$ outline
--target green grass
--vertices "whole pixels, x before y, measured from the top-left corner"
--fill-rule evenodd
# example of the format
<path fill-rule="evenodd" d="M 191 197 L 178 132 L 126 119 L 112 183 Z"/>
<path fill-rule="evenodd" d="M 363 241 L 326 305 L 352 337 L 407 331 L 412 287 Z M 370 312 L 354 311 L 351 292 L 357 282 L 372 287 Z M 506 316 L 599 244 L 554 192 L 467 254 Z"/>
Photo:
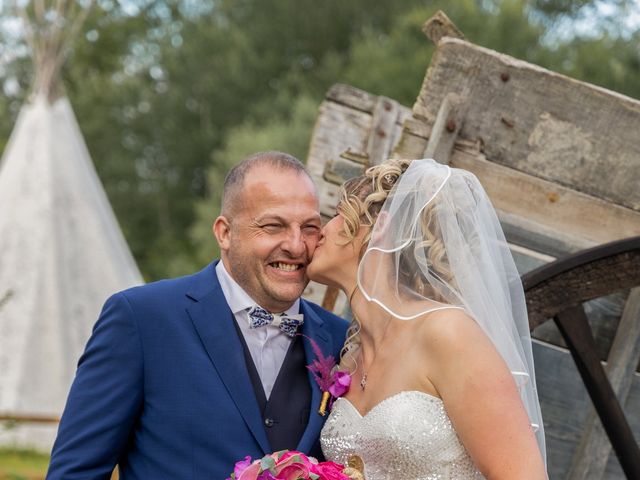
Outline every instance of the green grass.
<path fill-rule="evenodd" d="M 49 455 L 31 450 L 7 448 L 0 448 L 0 480 L 29 480 L 44 479 L 49 461 Z"/>

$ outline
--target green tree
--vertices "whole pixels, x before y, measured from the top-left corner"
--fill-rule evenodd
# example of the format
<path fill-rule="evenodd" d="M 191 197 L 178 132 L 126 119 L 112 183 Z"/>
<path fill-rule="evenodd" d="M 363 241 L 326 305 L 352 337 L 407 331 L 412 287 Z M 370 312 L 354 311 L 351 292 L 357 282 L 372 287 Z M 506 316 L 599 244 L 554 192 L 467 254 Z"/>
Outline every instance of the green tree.
<path fill-rule="evenodd" d="M 382 0 L 206 0 L 145 0 L 138 2 L 100 1 L 87 22 L 86 32 L 74 44 L 71 60 L 63 72 L 65 84 L 96 166 L 127 239 L 147 280 L 188 271 L 216 254 L 208 231 L 218 203 L 221 183 L 228 168 L 252 151 L 278 148 L 296 153 L 304 158 L 316 111 L 331 83 L 344 82 L 411 106 L 417 94 L 434 48 L 421 32 L 422 23 L 439 8 L 443 8 L 471 41 L 566 74 L 638 97 L 638 33 L 615 28 L 618 19 L 593 17 L 594 33 L 588 36 L 572 34 L 571 27 L 589 17 L 600 4 L 613 4 L 624 10 L 630 2 L 623 0 L 407 0 L 399 3 Z M 27 57 L 18 55 L 9 63 L 0 64 L 0 83 L 10 95 L 0 96 L 0 148 L 4 145 L 30 80 Z M 16 44 L 0 24 L 0 40 L 0 58 L 7 58 L 8 43 Z"/>
<path fill-rule="evenodd" d="M 182 258 L 175 266 L 178 271 L 205 264 L 218 255 L 219 251 L 211 230 L 214 219 L 219 215 L 224 178 L 229 170 L 242 159 L 258 151 L 278 150 L 288 152 L 300 159 L 305 159 L 309 148 L 310 135 L 318 113 L 318 102 L 308 96 L 302 95 L 292 102 L 292 110 L 289 117 L 275 120 L 263 125 L 247 122 L 232 129 L 229 133 L 224 147 L 213 152 L 211 165 L 207 172 L 209 189 L 207 197 L 195 204 L 196 218 L 190 232 L 190 236 L 195 246 L 192 258 Z"/>

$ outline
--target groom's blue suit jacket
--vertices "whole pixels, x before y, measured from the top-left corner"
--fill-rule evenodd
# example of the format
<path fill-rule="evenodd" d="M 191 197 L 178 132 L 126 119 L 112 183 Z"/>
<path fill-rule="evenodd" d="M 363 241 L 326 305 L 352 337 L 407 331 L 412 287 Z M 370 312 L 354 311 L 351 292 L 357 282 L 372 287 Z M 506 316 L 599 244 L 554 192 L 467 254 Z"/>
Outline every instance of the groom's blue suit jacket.
<path fill-rule="evenodd" d="M 234 463 L 247 455 L 258 458 L 271 451 L 252 384 L 247 372 L 243 348 L 234 324 L 234 319 L 223 295 L 212 263 L 202 271 L 190 276 L 158 282 L 120 292 L 107 301 L 81 358 L 60 425 L 47 477 L 51 479 L 108 479 L 115 465 L 119 464 L 121 478 L 126 480 L 195 479 L 225 479 L 232 470 Z M 304 315 L 303 334 L 315 340 L 325 354 L 331 354 L 337 359 L 345 337 L 347 322 L 303 299 L 300 308 Z M 314 451 L 324 419 L 317 412 L 322 395 L 310 374 L 312 389 L 309 422 L 296 449 L 305 452 Z M 308 364 L 315 358 L 308 340 L 304 338 L 304 348 Z"/>

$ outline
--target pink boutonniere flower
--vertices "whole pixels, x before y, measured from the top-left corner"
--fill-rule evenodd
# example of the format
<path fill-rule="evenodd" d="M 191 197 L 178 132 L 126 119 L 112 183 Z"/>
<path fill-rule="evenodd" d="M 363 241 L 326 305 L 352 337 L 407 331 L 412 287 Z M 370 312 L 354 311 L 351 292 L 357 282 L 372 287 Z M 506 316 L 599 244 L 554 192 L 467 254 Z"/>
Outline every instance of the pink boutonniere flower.
<path fill-rule="evenodd" d="M 315 341 L 308 337 L 304 337 L 309 340 L 316 357 L 307 367 L 312 373 L 315 380 L 323 393 L 321 402 L 318 413 L 324 417 L 328 409 L 330 410 L 334 401 L 339 397 L 344 395 L 349 389 L 351 382 L 351 375 L 345 371 L 338 370 L 336 362 L 332 355 L 325 356 Z"/>

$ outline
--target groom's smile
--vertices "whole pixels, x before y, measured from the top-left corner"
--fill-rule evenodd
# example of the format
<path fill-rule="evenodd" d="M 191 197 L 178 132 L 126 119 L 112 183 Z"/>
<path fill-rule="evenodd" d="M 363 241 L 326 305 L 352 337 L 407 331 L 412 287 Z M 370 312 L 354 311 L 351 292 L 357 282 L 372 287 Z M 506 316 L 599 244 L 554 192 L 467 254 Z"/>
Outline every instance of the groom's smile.
<path fill-rule="evenodd" d="M 304 267 L 300 264 L 291 264 L 283 262 L 276 262 L 269 264 L 273 267 L 279 270 L 280 270 L 288 272 L 292 272 L 300 270 L 300 269 Z"/>
<path fill-rule="evenodd" d="M 315 188 L 311 180 L 306 174 L 290 170 L 256 166 L 247 174 L 233 212 L 225 217 L 226 223 L 218 234 L 225 267 L 242 288 L 264 308 L 274 312 L 285 311 L 301 295 L 308 282 L 306 269 L 318 241 L 321 225 Z"/>

